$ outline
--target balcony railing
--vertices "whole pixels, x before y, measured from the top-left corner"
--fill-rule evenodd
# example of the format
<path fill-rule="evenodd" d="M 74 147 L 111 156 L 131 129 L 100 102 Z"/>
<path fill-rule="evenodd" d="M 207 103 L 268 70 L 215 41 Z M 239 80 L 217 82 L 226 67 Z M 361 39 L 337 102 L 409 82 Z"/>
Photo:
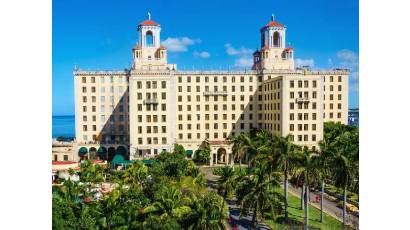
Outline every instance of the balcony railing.
<path fill-rule="evenodd" d="M 303 103 L 310 102 L 310 99 L 307 97 L 303 98 L 296 98 L 296 103 Z"/>
<path fill-rule="evenodd" d="M 205 93 L 204 91 L 204 96 L 226 96 L 228 94 L 227 91 L 206 91 Z"/>
<path fill-rule="evenodd" d="M 153 99 L 146 99 L 144 100 L 144 104 L 158 104 L 158 100 L 155 98 L 151 98 Z"/>

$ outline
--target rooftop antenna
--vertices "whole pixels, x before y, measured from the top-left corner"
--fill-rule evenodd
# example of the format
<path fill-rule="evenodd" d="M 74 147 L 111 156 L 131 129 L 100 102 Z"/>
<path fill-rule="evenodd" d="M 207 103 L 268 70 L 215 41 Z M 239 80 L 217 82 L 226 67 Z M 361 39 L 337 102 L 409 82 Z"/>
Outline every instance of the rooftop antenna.
<path fill-rule="evenodd" d="M 149 12 L 147 13 L 148 19 L 149 20 L 151 20 L 151 13 Z"/>
<path fill-rule="evenodd" d="M 274 14 L 271 14 L 271 21 L 274 21 Z"/>

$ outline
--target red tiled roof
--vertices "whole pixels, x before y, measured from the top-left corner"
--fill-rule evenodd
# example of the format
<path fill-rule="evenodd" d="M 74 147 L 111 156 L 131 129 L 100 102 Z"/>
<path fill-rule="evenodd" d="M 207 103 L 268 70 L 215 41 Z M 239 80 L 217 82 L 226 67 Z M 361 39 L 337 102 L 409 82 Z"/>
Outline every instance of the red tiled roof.
<path fill-rule="evenodd" d="M 68 161 L 54 161 L 53 160 L 52 165 L 61 165 L 74 164 L 78 162 Z"/>
<path fill-rule="evenodd" d="M 135 45 L 133 49 L 136 50 L 137 49 L 141 49 L 141 45 L 137 45 L 139 44 Z"/>
<path fill-rule="evenodd" d="M 274 21 L 270 21 L 269 23 L 264 26 L 267 27 L 284 27 L 284 25 L 278 22 Z"/>
<path fill-rule="evenodd" d="M 287 49 L 286 47 L 284 51 L 293 51 L 295 49 L 292 47 L 287 47 Z"/>
<path fill-rule="evenodd" d="M 152 20 L 148 19 L 149 20 L 146 20 L 140 23 L 139 25 L 142 26 L 140 25 L 147 26 L 160 26 L 158 23 Z"/>
<path fill-rule="evenodd" d="M 261 50 L 265 50 L 270 48 L 269 47 L 265 45 L 265 46 L 262 47 Z"/>
<path fill-rule="evenodd" d="M 162 46 L 160 46 L 159 50 L 160 49 L 164 49 L 165 51 L 166 47 Z"/>

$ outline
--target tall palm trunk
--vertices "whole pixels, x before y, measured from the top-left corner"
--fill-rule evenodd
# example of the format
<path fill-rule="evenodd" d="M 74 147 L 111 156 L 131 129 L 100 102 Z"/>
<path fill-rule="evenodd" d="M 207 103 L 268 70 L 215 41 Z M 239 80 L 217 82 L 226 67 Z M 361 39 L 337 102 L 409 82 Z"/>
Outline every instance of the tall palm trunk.
<path fill-rule="evenodd" d="M 284 182 L 284 189 L 285 205 L 285 222 L 289 221 L 288 220 L 288 174 L 287 165 L 285 169 Z"/>
<path fill-rule="evenodd" d="M 256 229 L 256 223 L 257 209 L 257 204 L 256 202 L 253 212 L 252 223 L 252 227 Z"/>
<path fill-rule="evenodd" d="M 344 188 L 344 192 L 343 205 L 343 224 L 345 227 L 346 223 L 346 210 L 347 194 L 347 187 L 345 184 Z"/>
<path fill-rule="evenodd" d="M 305 189 L 305 185 L 303 184 L 301 188 L 301 197 L 300 195 L 301 199 L 301 210 L 304 210 L 304 203 Z"/>
<path fill-rule="evenodd" d="M 323 222 L 324 217 L 323 210 L 323 205 L 324 191 L 325 183 L 323 179 L 321 187 L 321 193 L 320 204 L 321 214 L 320 218 L 320 222 Z"/>
<path fill-rule="evenodd" d="M 308 203 L 310 202 L 308 202 L 309 198 L 308 200 L 309 192 L 308 194 L 309 188 L 308 184 L 307 186 L 306 184 L 306 189 L 305 196 L 306 194 L 305 201 L 305 230 L 308 230 L 309 222 L 309 207 Z"/>

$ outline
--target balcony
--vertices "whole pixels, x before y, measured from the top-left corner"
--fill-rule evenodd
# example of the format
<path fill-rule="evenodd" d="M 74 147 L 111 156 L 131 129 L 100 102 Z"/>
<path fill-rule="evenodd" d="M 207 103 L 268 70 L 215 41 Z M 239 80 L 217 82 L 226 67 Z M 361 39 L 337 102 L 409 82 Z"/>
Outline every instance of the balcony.
<path fill-rule="evenodd" d="M 151 98 L 153 99 L 146 99 L 144 100 L 144 104 L 158 104 L 158 100 L 155 98 Z"/>
<path fill-rule="evenodd" d="M 303 98 L 296 98 L 296 103 L 309 103 L 310 101 L 311 100 L 307 97 Z"/>
<path fill-rule="evenodd" d="M 226 96 L 228 94 L 227 91 L 206 91 L 205 93 L 204 91 L 204 96 Z"/>

